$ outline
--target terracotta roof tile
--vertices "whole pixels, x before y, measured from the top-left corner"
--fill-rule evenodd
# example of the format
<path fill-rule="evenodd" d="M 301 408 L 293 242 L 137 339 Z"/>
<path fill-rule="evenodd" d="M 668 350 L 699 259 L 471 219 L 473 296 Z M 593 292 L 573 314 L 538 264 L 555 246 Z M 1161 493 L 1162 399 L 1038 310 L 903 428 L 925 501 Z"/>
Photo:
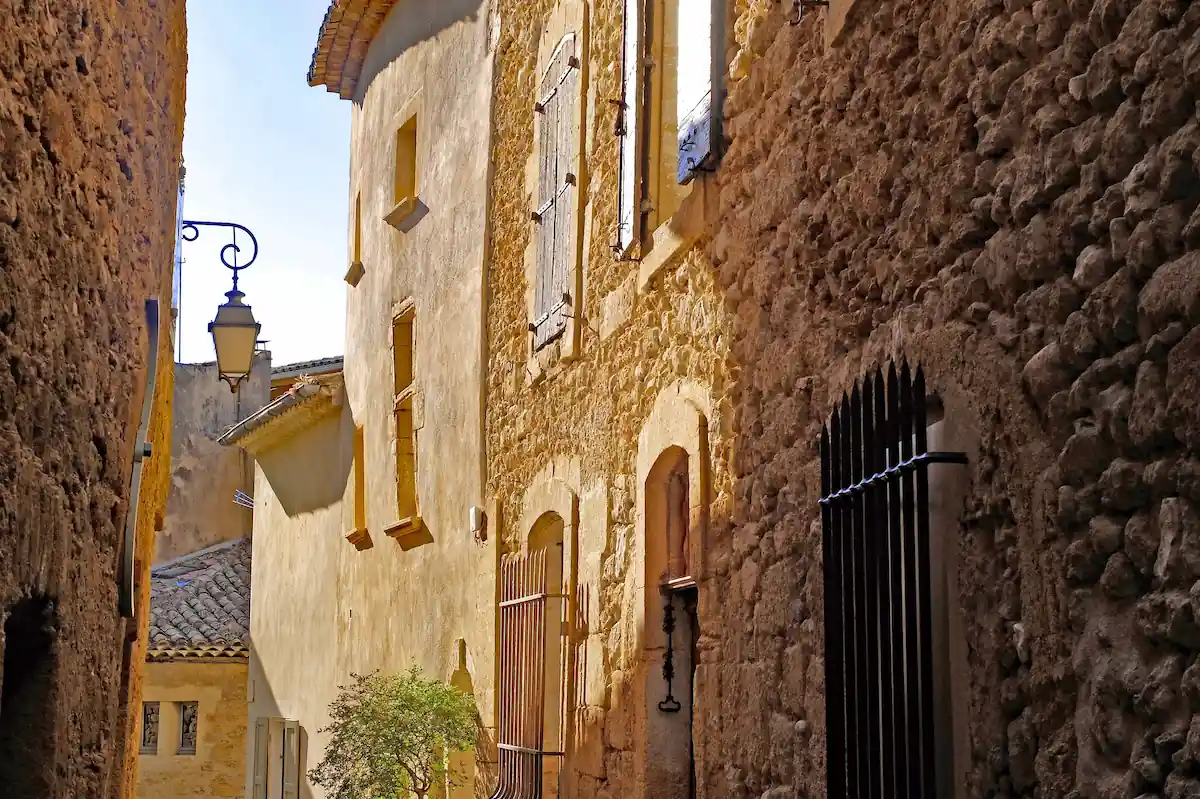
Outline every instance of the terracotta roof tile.
<path fill-rule="evenodd" d="M 192 650 L 206 657 L 243 657 L 249 637 L 251 543 L 245 539 L 237 540 L 206 549 L 153 568 L 151 572 L 151 607 L 149 660 L 184 656 Z"/>

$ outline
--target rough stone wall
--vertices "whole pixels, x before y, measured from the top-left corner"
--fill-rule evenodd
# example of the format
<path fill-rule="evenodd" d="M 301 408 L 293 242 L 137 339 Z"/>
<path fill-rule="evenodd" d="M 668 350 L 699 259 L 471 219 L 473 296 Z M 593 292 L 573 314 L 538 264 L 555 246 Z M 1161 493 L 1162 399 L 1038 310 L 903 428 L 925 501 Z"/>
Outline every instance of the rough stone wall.
<path fill-rule="evenodd" d="M 858 1 L 840 44 L 826 52 L 819 12 L 794 27 L 764 17 L 758 59 L 726 105 L 732 143 L 720 170 L 723 218 L 711 245 L 720 284 L 736 320 L 733 359 L 740 370 L 735 425 L 737 489 L 731 539 L 715 538 L 713 591 L 722 598 L 723 634 L 705 660 L 718 671 L 719 755 L 703 780 L 721 796 L 819 796 L 824 788 L 818 432 L 838 396 L 869 368 L 900 356 L 923 364 L 934 391 L 958 398 L 963 421 L 980 437 L 957 546 L 969 676 L 967 699 L 954 709 L 969 718 L 966 796 L 1194 796 L 1200 789 L 1200 690 L 1200 560 L 1200 435 L 1200 252 L 1200 127 L 1195 104 L 1200 86 L 1200 6 L 1174 0 L 970 0 L 928 3 Z"/>
<path fill-rule="evenodd" d="M 1200 515 L 1200 299 L 1200 124 L 1194 107 L 1200 85 L 1200 7 L 1177 0 L 970 0 L 930 3 L 858 1 L 836 46 L 827 50 L 819 11 L 789 27 L 782 6 L 748 2 L 756 17 L 735 22 L 734 85 L 726 108 L 731 144 L 718 173 L 722 215 L 696 252 L 652 293 L 635 296 L 628 323 L 600 338 L 598 317 L 630 273 L 604 250 L 615 209 L 616 151 L 607 99 L 618 95 L 620 3 L 593 5 L 586 183 L 591 244 L 585 264 L 585 336 L 581 358 L 532 388 L 525 385 L 523 256 L 529 204 L 522 171 L 530 147 L 537 36 L 549 4 L 501 4 L 495 105 L 488 408 L 489 489 L 497 498 L 510 546 L 524 535 L 510 523 L 532 476 L 554 457 L 576 458 L 587 481 L 600 480 L 612 496 L 598 620 L 609 692 L 591 715 L 604 729 L 602 768 L 587 765 L 580 795 L 632 796 L 620 661 L 626 548 L 637 489 L 629 478 L 638 429 L 660 387 L 679 374 L 709 387 L 720 418 L 712 421 L 713 494 L 708 577 L 702 587 L 699 686 L 702 796 L 824 796 L 824 717 L 817 439 L 834 401 L 870 368 L 901 357 L 924 365 L 931 387 L 977 438 L 957 547 L 968 682 L 958 707 L 969 728 L 964 796 L 1187 797 L 1199 791 L 1200 691 Z"/>
<path fill-rule="evenodd" d="M 117 612 L 116 572 L 146 365 L 143 301 L 156 294 L 161 300 L 163 346 L 152 437 L 159 455 L 147 464 L 139 517 L 143 587 L 156 517 L 165 503 L 170 402 L 170 273 L 183 113 L 185 65 L 185 5 L 179 0 L 101 4 L 76 0 L 48 3 L 0 2 L 0 357 L 0 563 L 0 607 L 5 615 L 24 597 L 45 598 L 54 604 L 51 689 L 36 714 L 48 744 L 19 763 L 0 763 L 2 774 L 22 774 L 34 796 L 114 796 L 128 782 L 132 760 L 127 757 L 122 699 L 137 703 L 139 680 L 122 676 L 125 625 Z M 136 669 L 142 660 L 140 639 L 123 660 Z M 142 596 L 140 629 L 147 605 Z"/>
<path fill-rule="evenodd" d="M 215 363 L 174 364 L 175 388 L 173 407 L 171 449 L 171 485 L 163 528 L 158 535 L 155 563 L 161 563 L 224 541 L 251 536 L 252 512 L 235 504 L 232 500 L 237 489 L 253 494 L 253 473 L 246 454 L 237 449 L 222 446 L 215 440 L 230 426 L 252 414 L 268 403 L 271 383 L 270 353 L 256 355 L 250 377 L 243 382 L 238 393 L 230 392 L 226 383 L 218 379 Z"/>
<path fill-rule="evenodd" d="M 167 662 L 146 664 L 144 700 L 160 702 L 158 753 L 140 755 L 136 796 L 146 799 L 160 799 L 164 797 L 202 797 L 206 799 L 233 799 L 245 796 L 247 717 L 247 663 L 243 660 L 220 662 Z M 180 723 L 178 706 L 179 702 L 196 702 L 198 706 L 197 745 L 195 754 L 177 755 Z"/>

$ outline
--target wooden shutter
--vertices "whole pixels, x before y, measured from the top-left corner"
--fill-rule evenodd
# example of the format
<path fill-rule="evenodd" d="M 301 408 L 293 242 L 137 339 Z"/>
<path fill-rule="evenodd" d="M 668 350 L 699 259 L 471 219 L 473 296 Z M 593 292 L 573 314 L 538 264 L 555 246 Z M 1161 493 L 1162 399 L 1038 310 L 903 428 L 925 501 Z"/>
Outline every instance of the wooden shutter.
<path fill-rule="evenodd" d="M 643 73 L 641 0 L 625 0 L 623 43 L 623 68 L 619 134 L 620 138 L 620 181 L 619 186 L 618 255 L 624 255 L 632 244 L 637 231 L 641 161 L 639 157 L 640 121 L 640 95 Z"/>
<path fill-rule="evenodd" d="M 284 722 L 283 783 L 283 799 L 299 799 L 299 723 L 289 720 Z"/>
<path fill-rule="evenodd" d="M 534 316 L 534 346 L 537 350 L 565 331 L 567 298 L 574 259 L 574 214 L 576 178 L 572 171 L 576 118 L 576 90 L 578 75 L 574 34 L 569 34 L 559 46 L 545 75 L 537 105 L 539 132 L 538 206 L 533 216 L 537 224 L 536 277 Z"/>
<path fill-rule="evenodd" d="M 696 172 L 710 169 L 719 145 L 718 108 L 713 99 L 717 76 L 715 66 L 719 62 L 714 53 L 714 43 L 718 41 L 714 28 L 713 0 L 679 0 L 678 15 L 678 47 L 676 108 L 678 116 L 678 146 L 677 179 L 680 184 L 690 183 Z"/>
<path fill-rule="evenodd" d="M 252 799 L 267 799 L 268 747 L 269 728 L 267 719 L 260 718 L 255 721 L 254 734 L 253 766 L 253 786 Z"/>

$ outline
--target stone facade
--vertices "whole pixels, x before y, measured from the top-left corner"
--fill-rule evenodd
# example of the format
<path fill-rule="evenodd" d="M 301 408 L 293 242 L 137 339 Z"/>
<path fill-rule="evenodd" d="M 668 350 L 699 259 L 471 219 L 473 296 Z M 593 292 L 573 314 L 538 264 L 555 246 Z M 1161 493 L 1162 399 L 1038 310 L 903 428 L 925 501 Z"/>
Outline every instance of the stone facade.
<path fill-rule="evenodd" d="M 471 507 L 483 506 L 483 270 L 488 167 L 486 137 L 491 92 L 490 19 L 481 0 L 434 4 L 368 0 L 333 0 L 320 34 L 309 81 L 352 101 L 346 350 L 343 361 L 280 393 L 262 412 L 228 431 L 221 441 L 242 447 L 255 458 L 250 729 L 247 742 L 246 795 L 274 797 L 275 770 L 298 761 L 316 767 L 328 740 L 329 705 L 351 673 L 400 672 L 413 664 L 474 693 L 486 726 L 492 715 L 495 548 L 475 539 L 469 525 Z M 450 791 L 455 799 L 472 795 L 473 771 L 486 772 L 486 757 L 462 762 L 468 785 Z M 324 796 L 302 770 L 301 796 Z"/>
<path fill-rule="evenodd" d="M 591 675 L 576 713 L 571 796 L 649 796 L 638 654 L 652 624 L 643 604 L 646 457 L 684 433 L 655 436 L 653 430 L 690 427 L 688 405 L 705 421 L 708 467 L 701 557 L 695 738 L 700 797 L 822 796 L 826 792 L 818 432 L 840 396 L 869 371 L 894 359 L 918 363 L 968 445 L 964 507 L 944 544 L 956 551 L 955 729 L 964 732 L 954 762 L 960 796 L 1191 796 L 1200 788 L 1196 774 L 1197 571 L 1191 549 L 1200 536 L 1196 384 L 1200 361 L 1198 180 L 1200 7 L 1173 0 L 1073 2 L 841 3 L 836 33 L 818 9 L 789 26 L 790 4 L 730 4 L 728 149 L 705 189 L 716 198 L 697 248 L 655 282 L 606 252 L 618 192 L 611 98 L 619 96 L 621 4 L 590 5 L 584 235 L 583 338 L 575 362 L 552 365 L 540 383 L 526 377 L 524 252 L 529 240 L 527 183 L 539 42 L 556 6 L 501 1 L 494 125 L 489 289 L 488 482 L 507 547 L 525 547 L 532 500 L 548 475 L 578 494 L 578 585 L 591 587 L 586 633 Z"/>
<path fill-rule="evenodd" d="M 6 622 L 3 706 L 0 711 L 0 778 L 9 797 L 131 796 L 137 751 L 130 744 L 136 722 L 124 710 L 139 703 L 148 593 L 146 575 L 167 493 L 171 390 L 171 269 L 184 109 L 185 23 L 183 2 L 69 3 L 0 5 L 0 151 L 0 356 L 6 364 L 0 379 L 0 610 Z M 144 300 L 160 298 L 159 377 L 147 436 L 155 454 L 145 463 L 137 515 L 137 622 L 125 622 L 118 613 L 117 574 L 129 497 L 132 457 L 148 365 Z"/>
<path fill-rule="evenodd" d="M 189 797 L 208 799 L 243 799 L 244 786 L 247 685 L 247 663 L 245 659 L 219 658 L 198 662 L 155 662 L 146 664 L 143 701 L 159 703 L 157 747 L 153 753 L 143 751 L 139 758 L 137 796 L 147 799 L 182 799 Z M 180 714 L 183 703 L 196 703 L 197 712 L 195 751 L 180 751 L 181 731 Z"/>
<path fill-rule="evenodd" d="M 240 384 L 238 393 L 232 393 L 218 375 L 215 362 L 192 364 L 176 364 L 172 427 L 171 485 L 163 528 L 158 535 L 155 563 L 161 563 L 221 542 L 250 536 L 253 513 L 233 502 L 236 491 L 252 493 L 253 467 L 244 453 L 221 446 L 216 440 L 228 427 L 256 412 L 269 401 L 272 382 L 272 369 L 269 351 L 256 355 L 250 376 Z"/>

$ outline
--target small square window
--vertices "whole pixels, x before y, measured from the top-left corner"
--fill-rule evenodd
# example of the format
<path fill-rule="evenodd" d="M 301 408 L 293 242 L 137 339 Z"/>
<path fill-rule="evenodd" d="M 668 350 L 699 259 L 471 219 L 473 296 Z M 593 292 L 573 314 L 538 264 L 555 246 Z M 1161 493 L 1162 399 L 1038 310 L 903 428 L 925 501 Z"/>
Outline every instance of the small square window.
<path fill-rule="evenodd" d="M 196 754 L 198 735 L 198 702 L 184 702 L 178 704 L 179 716 L 179 745 L 177 753 L 183 755 L 192 755 Z"/>
<path fill-rule="evenodd" d="M 158 750 L 160 702 L 144 702 L 142 709 L 142 726 L 139 752 L 143 754 L 156 755 Z"/>

